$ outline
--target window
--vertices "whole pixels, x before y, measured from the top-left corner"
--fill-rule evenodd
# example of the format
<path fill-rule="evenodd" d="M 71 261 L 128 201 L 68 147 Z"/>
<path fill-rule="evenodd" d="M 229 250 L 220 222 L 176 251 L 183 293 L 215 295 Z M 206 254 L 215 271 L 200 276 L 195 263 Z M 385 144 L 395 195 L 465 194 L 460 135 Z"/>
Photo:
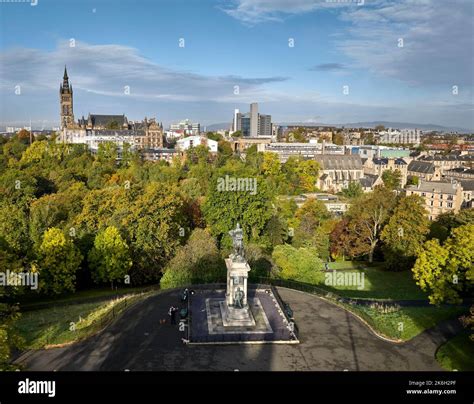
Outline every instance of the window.
<path fill-rule="evenodd" d="M 451 208 L 452 208 L 452 203 L 448 203 L 448 207 Z"/>
<path fill-rule="evenodd" d="M 430 205 L 433 206 L 433 201 L 430 201 Z"/>

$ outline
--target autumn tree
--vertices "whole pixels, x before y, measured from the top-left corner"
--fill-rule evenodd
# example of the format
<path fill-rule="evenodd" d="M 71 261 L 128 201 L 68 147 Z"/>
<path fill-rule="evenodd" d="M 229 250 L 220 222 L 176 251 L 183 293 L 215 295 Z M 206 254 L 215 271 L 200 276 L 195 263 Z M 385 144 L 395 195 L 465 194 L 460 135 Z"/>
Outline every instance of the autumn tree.
<path fill-rule="evenodd" d="M 426 242 L 421 251 L 412 270 L 418 285 L 424 290 L 429 292 L 429 299 L 432 304 L 439 304 L 444 302 L 457 303 L 461 302 L 461 293 L 466 291 L 471 288 L 473 284 L 474 248 L 474 239 L 471 234 L 474 234 L 474 224 L 468 224 L 454 229 L 449 237 L 442 246 L 438 239 L 433 239 Z"/>
<path fill-rule="evenodd" d="M 357 254 L 363 253 L 368 255 L 369 262 L 372 263 L 375 250 L 379 243 L 382 230 L 389 218 L 393 209 L 395 202 L 394 194 L 390 191 L 383 187 L 376 187 L 372 193 L 365 194 L 355 201 L 352 205 L 348 213 L 349 221 L 350 237 L 353 239 L 351 244 L 357 246 Z"/>
<path fill-rule="evenodd" d="M 370 238 L 370 229 L 365 226 L 361 226 L 360 221 L 352 220 L 348 217 L 345 217 L 334 225 L 329 235 L 330 250 L 331 258 L 336 259 L 342 257 L 343 261 L 347 258 L 353 259 L 367 255 L 369 247 L 368 242 Z M 358 236 L 355 235 L 357 231 Z"/>
<path fill-rule="evenodd" d="M 282 171 L 284 174 L 289 194 L 298 194 L 304 192 L 314 192 L 319 171 L 319 166 L 317 162 L 313 160 L 305 160 L 294 157 L 290 157 L 282 166 Z"/>
<path fill-rule="evenodd" d="M 429 232 L 429 222 L 423 199 L 416 195 L 411 195 L 400 200 L 388 222 L 384 228 L 381 235 L 381 239 L 384 243 L 383 248 L 384 255 L 387 266 L 391 269 L 399 270 L 410 269 L 413 265 L 418 254 L 421 250 Z"/>

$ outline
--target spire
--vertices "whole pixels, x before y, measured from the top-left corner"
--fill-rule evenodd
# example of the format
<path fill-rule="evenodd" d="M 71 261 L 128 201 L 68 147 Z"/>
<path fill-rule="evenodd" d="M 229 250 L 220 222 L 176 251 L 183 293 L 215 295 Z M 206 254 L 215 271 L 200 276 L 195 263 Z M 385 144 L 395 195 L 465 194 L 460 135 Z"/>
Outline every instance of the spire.
<path fill-rule="evenodd" d="M 69 84 L 67 70 L 66 66 L 65 66 L 63 78 L 63 89 L 69 89 Z"/>

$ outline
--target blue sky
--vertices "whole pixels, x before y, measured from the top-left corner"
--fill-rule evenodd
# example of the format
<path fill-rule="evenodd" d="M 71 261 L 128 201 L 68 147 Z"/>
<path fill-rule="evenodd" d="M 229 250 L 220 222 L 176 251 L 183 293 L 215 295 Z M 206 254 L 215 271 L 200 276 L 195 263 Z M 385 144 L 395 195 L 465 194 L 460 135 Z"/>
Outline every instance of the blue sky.
<path fill-rule="evenodd" d="M 474 67 L 474 3 L 470 0 L 454 0 L 447 2 L 436 0 L 349 0 L 337 2 L 325 0 L 168 0 L 36 0 L 38 4 L 0 2 L 0 125 L 19 125 L 33 120 L 33 126 L 57 126 L 59 121 L 58 89 L 66 63 L 74 92 L 74 111 L 76 119 L 89 113 L 125 113 L 131 120 L 154 116 L 165 124 L 187 118 L 206 124 L 231 121 L 234 107 L 246 111 L 250 102 L 259 102 L 261 112 L 271 114 L 274 122 L 290 121 L 336 123 L 380 120 L 437 124 L 474 129 L 473 75 Z M 343 86 L 348 86 L 349 94 L 343 94 Z M 179 46 L 180 38 L 184 39 L 184 47 Z M 458 93 L 453 95 L 453 86 L 457 86 Z M 404 47 L 398 47 L 400 37 Z"/>

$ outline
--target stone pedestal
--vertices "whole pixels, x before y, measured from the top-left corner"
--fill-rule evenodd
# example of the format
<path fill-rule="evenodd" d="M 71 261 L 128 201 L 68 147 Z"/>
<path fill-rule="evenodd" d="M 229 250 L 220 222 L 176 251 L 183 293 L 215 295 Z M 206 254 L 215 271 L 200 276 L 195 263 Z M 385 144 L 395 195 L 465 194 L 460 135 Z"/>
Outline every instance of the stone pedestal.
<path fill-rule="evenodd" d="M 248 273 L 250 271 L 250 267 L 246 261 L 234 261 L 231 257 L 225 260 L 227 268 L 227 284 L 225 301 L 221 305 L 221 309 L 224 326 L 251 326 L 256 324 L 248 304 L 248 293 L 247 289 Z M 236 295 L 239 291 L 243 293 L 242 307 L 239 307 L 235 300 Z"/>
<path fill-rule="evenodd" d="M 235 308 L 227 305 L 225 301 L 220 301 L 220 308 L 224 327 L 236 327 L 240 326 L 242 327 L 255 326 L 256 323 L 251 311 L 249 309 L 248 305 L 244 308 Z"/>

